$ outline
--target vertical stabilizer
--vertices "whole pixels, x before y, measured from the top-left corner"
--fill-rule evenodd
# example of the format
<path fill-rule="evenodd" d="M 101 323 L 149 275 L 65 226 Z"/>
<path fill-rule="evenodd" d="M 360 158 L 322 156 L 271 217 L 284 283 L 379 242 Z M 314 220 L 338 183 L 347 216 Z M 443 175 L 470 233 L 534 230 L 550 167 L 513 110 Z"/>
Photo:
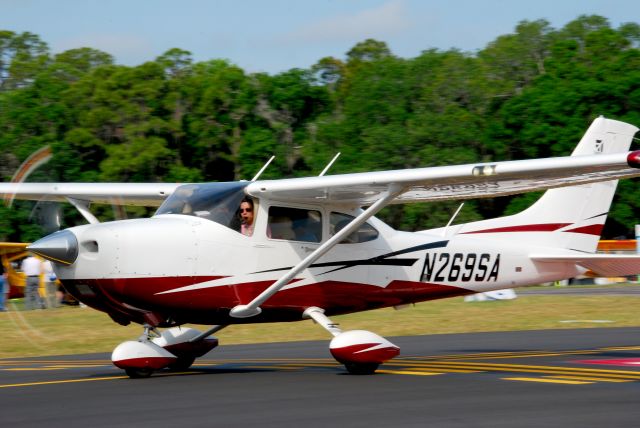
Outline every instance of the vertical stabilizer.
<path fill-rule="evenodd" d="M 587 252 L 595 252 L 617 185 L 617 180 L 610 181 L 548 190 L 531 207 L 515 215 L 465 224 L 455 231 L 459 234 L 476 234 L 491 235 L 491 239 L 506 239 L 519 241 L 534 245 L 550 246 Z M 628 151 L 634 135 L 639 129 L 623 122 L 598 117 L 591 125 L 573 152 L 572 156 L 615 153 Z"/>

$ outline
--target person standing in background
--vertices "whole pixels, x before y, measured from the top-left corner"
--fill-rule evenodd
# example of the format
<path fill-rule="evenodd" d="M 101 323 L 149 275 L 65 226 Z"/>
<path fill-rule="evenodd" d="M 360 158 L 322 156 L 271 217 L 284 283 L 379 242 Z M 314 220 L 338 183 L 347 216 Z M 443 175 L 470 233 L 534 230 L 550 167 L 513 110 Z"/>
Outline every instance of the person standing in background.
<path fill-rule="evenodd" d="M 48 260 L 45 260 L 42 265 L 43 269 L 45 285 L 46 305 L 49 309 L 60 307 L 57 291 L 56 275 L 53 269 L 52 263 Z"/>
<path fill-rule="evenodd" d="M 0 262 L 0 312 L 6 311 L 5 304 L 8 293 L 9 287 L 7 274 L 5 273 L 4 266 Z"/>
<path fill-rule="evenodd" d="M 40 276 L 42 272 L 42 265 L 39 259 L 32 255 L 23 260 L 21 265 L 21 269 L 26 276 L 26 281 L 24 294 L 25 296 L 25 309 L 28 310 L 44 308 L 44 304 L 40 296 L 39 291 Z"/>

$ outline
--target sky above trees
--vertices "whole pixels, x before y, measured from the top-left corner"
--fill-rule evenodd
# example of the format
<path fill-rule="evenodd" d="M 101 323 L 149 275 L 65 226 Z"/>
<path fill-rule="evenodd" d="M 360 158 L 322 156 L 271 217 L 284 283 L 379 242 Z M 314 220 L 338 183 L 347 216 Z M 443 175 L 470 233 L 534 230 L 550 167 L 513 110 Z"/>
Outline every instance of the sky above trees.
<path fill-rule="evenodd" d="M 531 0 L 355 0 L 341 1 L 247 0 L 237 1 L 181 0 L 67 0 L 59 1 L 37 0 L 0 0 L 0 28 L 20 33 L 27 31 L 37 34 L 47 41 L 53 53 L 81 47 L 89 47 L 111 53 L 118 64 L 133 66 L 151 60 L 174 47 L 191 52 L 195 61 L 224 58 L 250 72 L 278 73 L 293 68 L 308 68 L 324 55 L 340 58 L 356 43 L 369 38 L 385 41 L 395 55 L 406 58 L 418 56 L 422 50 L 455 48 L 473 52 L 482 49 L 498 36 L 513 32 L 516 24 L 522 20 L 546 19 L 553 27 L 560 28 L 578 16 L 595 14 L 606 17 L 615 28 L 622 23 L 636 20 L 640 13 L 640 2 L 632 0 L 583 0 L 577 1 Z"/>

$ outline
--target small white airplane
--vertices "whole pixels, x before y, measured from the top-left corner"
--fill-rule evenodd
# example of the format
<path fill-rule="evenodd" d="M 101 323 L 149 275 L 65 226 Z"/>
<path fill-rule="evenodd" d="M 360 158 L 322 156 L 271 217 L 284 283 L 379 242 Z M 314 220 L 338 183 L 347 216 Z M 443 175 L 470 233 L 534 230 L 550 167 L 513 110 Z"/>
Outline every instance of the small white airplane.
<path fill-rule="evenodd" d="M 0 196 L 35 200 L 68 201 L 78 208 L 90 223 L 53 233 L 28 246 L 30 251 L 55 262 L 55 271 L 67 290 L 80 301 L 109 315 L 116 322 L 124 325 L 134 322 L 144 325 L 144 334 L 136 341 L 126 341 L 114 349 L 111 361 L 132 377 L 145 377 L 164 367 L 185 369 L 219 343 L 211 335 L 229 324 L 313 320 L 333 335 L 329 351 L 350 373 L 368 374 L 400 352 L 398 347 L 375 333 L 361 330 L 342 331 L 328 316 L 571 278 L 590 270 L 607 277 L 640 273 L 640 256 L 594 253 L 619 179 L 640 176 L 640 151 L 628 152 L 637 127 L 601 117 L 594 121 L 571 156 L 552 158 L 288 179 L 188 184 L 89 183 L 0 183 Z M 411 233 L 394 230 L 373 215 L 389 204 L 491 197 L 540 190 L 548 189 L 533 206 L 515 215 Z M 153 217 L 100 223 L 88 210 L 90 203 L 160 206 Z M 179 326 L 186 323 L 213 325 L 204 332 Z M 246 219 L 251 210 L 253 221 Z"/>

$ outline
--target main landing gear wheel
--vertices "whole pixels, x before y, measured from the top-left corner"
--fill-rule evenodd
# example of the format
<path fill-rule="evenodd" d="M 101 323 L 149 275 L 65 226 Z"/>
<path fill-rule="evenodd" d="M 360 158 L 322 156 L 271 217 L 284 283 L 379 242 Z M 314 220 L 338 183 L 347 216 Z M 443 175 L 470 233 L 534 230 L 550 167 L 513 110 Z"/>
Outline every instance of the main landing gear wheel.
<path fill-rule="evenodd" d="M 379 364 L 375 363 L 344 363 L 345 367 L 348 372 L 353 375 L 370 375 L 375 373 L 379 366 Z"/>
<path fill-rule="evenodd" d="M 153 372 L 153 370 L 151 369 L 139 368 L 128 368 L 124 370 L 126 371 L 125 372 L 129 377 L 133 379 L 142 378 L 147 378 L 151 376 Z"/>
<path fill-rule="evenodd" d="M 178 359 L 174 362 L 168 365 L 168 369 L 172 370 L 173 371 L 181 371 L 189 369 L 195 361 L 195 357 L 178 357 Z"/>
<path fill-rule="evenodd" d="M 363 330 L 342 331 L 339 326 L 324 315 L 324 310 L 317 307 L 308 307 L 303 314 L 303 318 L 311 318 L 334 336 L 329 345 L 331 354 L 339 363 L 343 364 L 349 373 L 355 375 L 371 375 L 378 369 L 379 365 L 399 355 L 400 348 L 377 334 Z"/>

